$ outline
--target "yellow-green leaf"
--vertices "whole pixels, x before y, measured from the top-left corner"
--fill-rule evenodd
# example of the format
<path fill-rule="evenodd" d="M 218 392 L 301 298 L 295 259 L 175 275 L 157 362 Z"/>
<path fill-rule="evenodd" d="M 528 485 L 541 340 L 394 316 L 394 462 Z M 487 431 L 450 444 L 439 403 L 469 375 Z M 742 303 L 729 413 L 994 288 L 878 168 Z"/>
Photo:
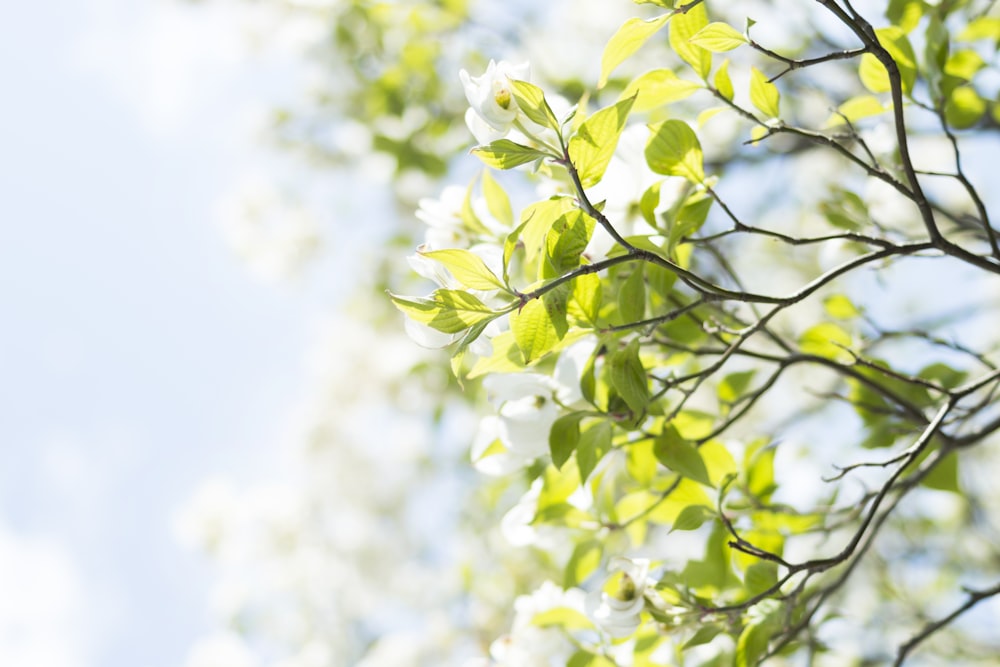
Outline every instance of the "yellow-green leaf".
<path fill-rule="evenodd" d="M 704 3 L 700 3 L 686 12 L 678 14 L 671 19 L 669 30 L 669 40 L 671 48 L 704 80 L 708 77 L 711 67 L 711 52 L 701 46 L 691 42 L 691 38 L 709 24 Z"/>
<path fill-rule="evenodd" d="M 468 250 L 460 249 L 445 249 L 441 250 L 420 253 L 424 256 L 439 262 L 465 287 L 476 290 L 492 290 L 505 288 L 502 281 L 489 269 L 481 258 Z"/>
<path fill-rule="evenodd" d="M 716 72 L 714 79 L 715 89 L 727 100 L 732 101 L 734 96 L 734 88 L 728 71 L 729 59 L 725 59 Z"/>
<path fill-rule="evenodd" d="M 779 115 L 780 94 L 776 86 L 772 83 L 768 81 L 766 76 L 759 70 L 755 66 L 751 70 L 750 93 L 750 99 L 754 106 L 769 118 L 777 118 Z"/>
<path fill-rule="evenodd" d="M 704 181 L 703 155 L 699 141 L 693 130 L 684 121 L 668 120 L 651 127 L 652 133 L 647 143 L 645 155 L 648 164 L 654 172 L 667 175 L 681 176 L 695 183 L 700 183 Z"/>
<path fill-rule="evenodd" d="M 591 187 L 601 180 L 614 152 L 635 98 L 627 98 L 596 112 L 587 119 L 570 139 L 568 149 L 573 164 L 576 168 L 583 188 Z"/>
<path fill-rule="evenodd" d="M 860 119 L 881 114 L 891 109 L 891 105 L 883 105 L 879 99 L 873 95 L 860 95 L 849 99 L 839 106 L 836 113 L 832 114 L 826 123 L 826 127 L 832 127 L 849 122 L 853 123 Z"/>
<path fill-rule="evenodd" d="M 659 17 L 648 20 L 643 20 L 639 18 L 632 18 L 626 21 L 612 37 L 605 46 L 601 61 L 601 73 L 597 88 L 602 88 L 607 82 L 609 76 L 613 70 L 642 46 L 649 38 L 664 26 L 671 14 L 665 14 Z"/>
<path fill-rule="evenodd" d="M 429 326 L 444 333 L 457 333 L 486 320 L 495 318 L 499 315 L 470 293 L 459 290 L 439 289 L 428 298 L 408 298 L 390 294 L 391 299 L 398 309 L 415 321 Z"/>
<path fill-rule="evenodd" d="M 904 94 L 909 94 L 912 90 L 917 74 L 915 53 L 905 33 L 895 25 L 875 30 L 879 42 L 896 64 L 899 71 L 901 88 Z M 859 69 L 859 75 L 864 86 L 873 93 L 880 93 L 889 92 L 891 88 L 888 72 L 879 60 L 872 53 L 867 53 L 862 57 Z"/>
<path fill-rule="evenodd" d="M 830 322 L 826 322 L 815 325 L 803 333 L 799 340 L 800 347 L 803 353 L 815 355 L 847 363 L 853 361 L 853 355 L 849 352 L 852 342 L 850 334 L 838 325 Z"/>
<path fill-rule="evenodd" d="M 965 129 L 974 126 L 987 110 L 987 104 L 972 86 L 959 86 L 953 90 L 949 96 L 945 106 L 945 117 L 950 126 L 957 129 Z"/>
<path fill-rule="evenodd" d="M 610 362 L 610 376 L 612 384 L 627 404 L 634 414 L 639 414 L 646 408 L 650 398 L 647 375 L 639 356 L 639 339 L 633 339 L 626 348 L 612 355 Z"/>
<path fill-rule="evenodd" d="M 478 157 L 488 166 L 499 169 L 505 170 L 550 156 L 536 149 L 518 144 L 508 139 L 501 139 L 487 145 L 474 148 L 471 152 Z"/>
<path fill-rule="evenodd" d="M 559 124 L 553 112 L 545 99 L 542 89 L 528 82 L 515 79 L 512 83 L 512 91 L 519 109 L 533 122 L 544 127 L 559 131 Z"/>
<path fill-rule="evenodd" d="M 486 201 L 487 207 L 491 215 L 499 222 L 507 226 L 513 225 L 513 213 L 511 207 L 509 198 L 504 190 L 490 174 L 489 170 L 484 170 L 481 179 L 482 192 Z"/>
<path fill-rule="evenodd" d="M 670 69 L 656 69 L 647 72 L 634 79 L 625 89 L 619 99 L 635 98 L 632 110 L 638 112 L 646 111 L 667 104 L 687 98 L 695 91 L 704 87 L 700 84 L 677 77 Z"/>
<path fill-rule="evenodd" d="M 720 22 L 711 22 L 692 36 L 689 41 L 694 44 L 714 52 L 723 52 L 732 50 L 747 43 L 746 37 L 727 24 Z"/>
<path fill-rule="evenodd" d="M 546 354 L 559 342 L 560 338 L 555 325 L 547 309 L 540 299 L 529 300 L 519 311 L 511 312 L 510 323 L 518 347 L 523 355 L 525 363 L 531 363 Z"/>

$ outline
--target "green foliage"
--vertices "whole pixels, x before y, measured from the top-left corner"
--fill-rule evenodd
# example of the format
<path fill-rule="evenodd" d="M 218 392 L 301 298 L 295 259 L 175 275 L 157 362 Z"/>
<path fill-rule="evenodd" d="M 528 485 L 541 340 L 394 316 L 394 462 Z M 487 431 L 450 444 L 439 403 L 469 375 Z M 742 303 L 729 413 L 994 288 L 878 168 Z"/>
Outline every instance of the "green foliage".
<path fill-rule="evenodd" d="M 527 644 L 556 651 L 537 660 L 567 665 L 756 665 L 770 662 L 843 664 L 958 645 L 988 665 L 995 648 L 974 625 L 941 629 L 954 640 L 939 645 L 920 634 L 954 608 L 958 587 L 998 576 L 988 545 L 1000 538 L 987 515 L 996 500 L 977 474 L 996 462 L 985 446 L 1000 430 L 996 407 L 1000 359 L 987 330 L 993 302 L 964 300 L 1000 274 L 1000 242 L 982 165 L 961 157 L 971 140 L 996 130 L 995 89 L 1000 20 L 975 3 L 892 0 L 881 18 L 841 2 L 808 3 L 807 21 L 767 14 L 768 22 L 788 21 L 788 40 L 765 43 L 738 3 L 654 1 L 661 15 L 630 18 L 604 44 L 597 81 L 496 79 L 497 96 L 470 108 L 497 139 L 471 149 L 485 168 L 452 216 L 435 216 L 418 258 L 441 269 L 438 288 L 425 297 L 390 296 L 405 317 L 450 339 L 453 369 L 494 428 L 477 444 L 475 465 L 501 479 L 481 482 L 505 527 L 528 513 L 525 537 L 503 573 L 510 596 L 536 591 L 547 580 L 589 599 L 586 605 L 563 601 L 523 619 L 473 630 L 481 637 L 515 639 L 527 624 L 545 636 Z M 454 127 L 461 112 L 440 110 L 410 91 L 444 85 L 433 72 L 445 49 L 424 32 L 388 67 L 362 106 L 378 118 L 401 118 L 408 104 Z M 428 161 L 434 141 L 384 132 L 375 145 L 425 174 L 461 173 L 468 162 Z M 839 613 L 846 646 L 824 645 L 818 638 Z M 822 36 L 791 31 L 829 23 Z M 477 536 L 489 528 L 470 506 Z M 485 600 L 497 589 L 482 573 Z M 466 10 L 441 4 L 446 17 Z"/>

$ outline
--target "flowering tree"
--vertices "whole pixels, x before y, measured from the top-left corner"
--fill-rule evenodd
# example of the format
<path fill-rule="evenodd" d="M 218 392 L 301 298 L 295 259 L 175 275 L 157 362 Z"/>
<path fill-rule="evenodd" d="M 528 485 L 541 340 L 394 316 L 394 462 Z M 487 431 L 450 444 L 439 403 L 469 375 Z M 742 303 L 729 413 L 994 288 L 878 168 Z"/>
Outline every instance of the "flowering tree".
<path fill-rule="evenodd" d="M 997 205 L 988 186 L 998 118 L 996 95 L 1000 18 L 991 3 L 902 1 L 745 3 L 648 0 L 629 18 L 592 54 L 571 39 L 578 59 L 593 57 L 595 77 L 565 76 L 545 61 L 495 60 L 456 73 L 468 105 L 448 112 L 464 119 L 482 169 L 468 186 L 448 185 L 437 199 L 423 199 L 415 216 L 427 225 L 411 269 L 434 284 L 428 295 L 404 296 L 413 280 L 388 278 L 410 337 L 426 347 L 445 347 L 457 385 L 482 417 L 468 443 L 477 477 L 455 531 L 471 544 L 498 524 L 506 547 L 474 551 L 454 601 L 495 610 L 453 622 L 452 659 L 471 665 L 609 665 L 904 664 L 993 664 L 997 653 L 1000 521 L 995 508 L 1000 358 L 996 336 L 1000 242 L 988 212 Z M 443 423 L 470 416 L 456 392 L 440 392 Z M 503 594 L 492 588 L 497 567 L 508 581 Z M 570 20 L 557 14 L 550 39 Z"/>

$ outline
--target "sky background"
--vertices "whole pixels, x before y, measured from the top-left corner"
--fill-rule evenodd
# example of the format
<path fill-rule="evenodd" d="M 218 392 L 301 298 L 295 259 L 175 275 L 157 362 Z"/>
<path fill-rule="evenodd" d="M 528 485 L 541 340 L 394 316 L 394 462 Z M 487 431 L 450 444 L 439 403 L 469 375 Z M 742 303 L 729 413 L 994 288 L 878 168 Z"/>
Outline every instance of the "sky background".
<path fill-rule="evenodd" d="M 210 571 L 203 558 L 180 547 L 171 530 L 172 517 L 203 481 L 219 474 L 246 482 L 280 473 L 284 463 L 275 447 L 301 394 L 305 354 L 338 291 L 256 279 L 228 245 L 218 218 L 232 192 L 267 179 L 276 166 L 255 140 L 261 114 L 295 86 L 287 52 L 249 53 L 231 8 L 190 6 L 178 1 L 59 0 L 43 3 L 4 3 L 0 25 L 0 77 L 6 90 L 0 110 L 0 480 L 0 664 L 22 667 L 164 667 L 182 665 L 188 647 L 212 625 L 205 607 Z"/>

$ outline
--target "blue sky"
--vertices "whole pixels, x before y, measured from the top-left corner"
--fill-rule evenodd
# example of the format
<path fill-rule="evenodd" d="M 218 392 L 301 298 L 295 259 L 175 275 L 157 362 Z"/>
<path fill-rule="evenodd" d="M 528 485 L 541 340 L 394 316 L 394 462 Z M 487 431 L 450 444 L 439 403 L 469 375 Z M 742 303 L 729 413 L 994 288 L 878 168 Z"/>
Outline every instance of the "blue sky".
<path fill-rule="evenodd" d="M 171 533 L 171 517 L 205 478 L 223 473 L 238 480 L 255 480 L 282 467 L 275 447 L 301 392 L 305 349 L 333 295 L 254 279 L 226 243 L 218 221 L 219 203 L 250 174 L 265 178 L 272 166 L 253 140 L 254 116 L 288 91 L 281 54 L 248 58 L 229 9 L 124 0 L 58 0 L 54 2 L 9 4 L 0 23 L 0 77 L 6 90 L 0 113 L 0 417 L 0 664 L 22 667 L 157 667 L 181 664 L 188 646 L 211 625 L 205 611 L 209 570 L 198 556 L 182 550 Z"/>

